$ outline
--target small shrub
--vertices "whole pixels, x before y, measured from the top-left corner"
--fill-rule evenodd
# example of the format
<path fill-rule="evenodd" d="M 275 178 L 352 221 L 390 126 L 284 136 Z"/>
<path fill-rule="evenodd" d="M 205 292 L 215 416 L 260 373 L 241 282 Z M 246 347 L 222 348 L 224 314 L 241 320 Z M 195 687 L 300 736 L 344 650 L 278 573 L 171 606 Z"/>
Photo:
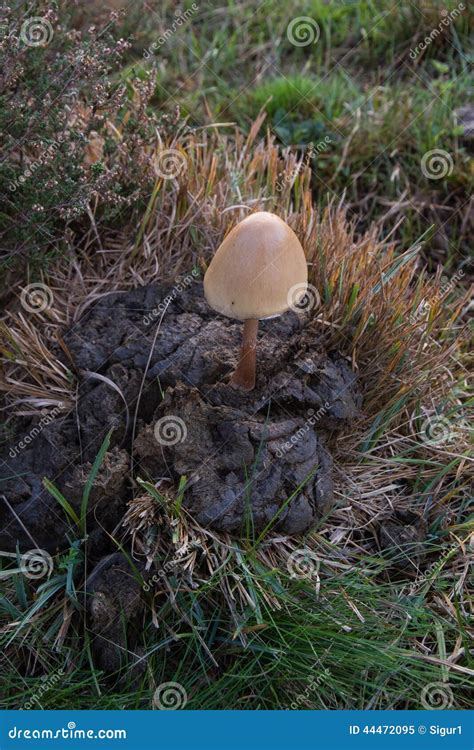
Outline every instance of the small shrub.
<path fill-rule="evenodd" d="M 67 229 L 84 231 L 85 220 L 110 222 L 139 203 L 154 180 L 150 151 L 146 147 L 154 138 L 154 118 L 147 113 L 147 106 L 154 88 L 153 76 L 149 73 L 139 80 L 130 75 L 126 84 L 113 74 L 129 44 L 123 39 L 113 40 L 110 33 L 99 32 L 92 25 L 86 33 L 68 27 L 69 20 L 63 8 L 53 11 L 38 3 L 31 16 L 5 11 L 0 49 L 0 130 L 5 134 L 1 148 L 0 178 L 6 193 L 0 220 L 0 236 L 3 249 L 2 266 L 13 267 L 20 258 L 43 266 L 52 255 L 67 248 Z M 40 18 L 36 39 L 31 35 L 35 33 L 28 24 L 33 15 Z M 111 14 L 110 27 L 114 24 L 118 14 Z"/>

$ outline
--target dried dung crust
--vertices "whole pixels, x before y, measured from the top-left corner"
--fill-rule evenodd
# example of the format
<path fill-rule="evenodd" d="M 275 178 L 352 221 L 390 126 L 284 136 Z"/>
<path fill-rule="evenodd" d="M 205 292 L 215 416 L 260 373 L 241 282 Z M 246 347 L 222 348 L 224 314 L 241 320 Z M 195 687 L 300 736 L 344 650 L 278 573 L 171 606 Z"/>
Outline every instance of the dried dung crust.
<path fill-rule="evenodd" d="M 236 533 L 249 524 L 257 532 L 270 526 L 291 535 L 309 529 L 332 504 L 332 461 L 327 445 L 327 432 L 348 426 L 360 408 L 361 396 L 348 362 L 336 353 L 326 354 L 318 346 L 318 324 L 292 312 L 260 324 L 258 351 L 258 376 L 255 390 L 246 395 L 227 385 L 238 355 L 243 324 L 216 315 L 205 302 L 199 282 L 178 294 L 170 293 L 170 287 L 155 285 L 104 296 L 63 335 L 79 378 L 79 396 L 76 409 L 44 427 L 23 450 L 4 452 L 0 470 L 1 493 L 9 502 L 0 502 L 0 548 L 9 551 L 37 547 L 53 552 L 67 548 L 70 522 L 56 501 L 43 486 L 43 477 L 51 479 L 79 515 L 84 486 L 105 435 L 112 429 L 111 443 L 92 489 L 88 510 L 87 526 L 98 559 L 110 549 L 109 535 L 119 525 L 132 492 L 132 425 L 144 372 L 133 449 L 133 475 L 148 479 L 187 477 L 184 505 L 200 524 Z M 184 439 L 160 435 L 156 422 L 174 419 L 185 435 Z M 22 425 L 23 436 L 28 435 L 38 422 Z M 54 354 L 71 366 L 62 348 Z"/>

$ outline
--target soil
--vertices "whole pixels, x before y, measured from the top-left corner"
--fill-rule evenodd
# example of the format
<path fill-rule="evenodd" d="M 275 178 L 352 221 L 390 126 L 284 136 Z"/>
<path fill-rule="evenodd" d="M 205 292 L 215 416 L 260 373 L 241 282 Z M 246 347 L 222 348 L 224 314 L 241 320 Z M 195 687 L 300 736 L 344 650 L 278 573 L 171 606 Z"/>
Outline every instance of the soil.
<path fill-rule="evenodd" d="M 392 566 L 401 569 L 407 568 L 416 570 L 418 565 L 426 558 L 426 547 L 425 543 L 427 532 L 427 525 L 425 519 L 419 514 L 409 510 L 394 510 L 391 515 L 381 519 L 377 526 L 379 547 L 383 551 L 387 551 L 391 558 Z"/>
<path fill-rule="evenodd" d="M 54 483 L 79 516 L 84 486 L 105 435 L 112 429 L 111 442 L 91 491 L 87 519 L 90 559 L 95 563 L 114 550 L 109 537 L 119 529 L 137 477 L 153 481 L 166 477 L 177 485 L 186 476 L 185 508 L 201 525 L 236 533 L 249 528 L 258 533 L 271 527 L 285 534 L 298 534 L 312 527 L 332 506 L 332 461 L 328 443 L 328 434 L 349 426 L 361 408 L 361 394 L 348 362 L 336 352 L 326 354 L 319 345 L 320 325 L 292 312 L 259 324 L 257 385 L 250 394 L 233 389 L 228 380 L 236 364 L 243 324 L 215 314 L 204 300 L 199 282 L 178 293 L 161 284 L 105 295 L 62 335 L 65 345 L 53 353 L 77 374 L 79 385 L 76 409 L 45 426 L 24 449 L 13 455 L 6 450 L 0 463 L 0 550 L 40 548 L 52 553 L 67 549 L 76 532 L 66 514 L 42 483 L 45 476 Z M 39 423 L 32 419 L 17 436 L 17 443 Z"/>
<path fill-rule="evenodd" d="M 108 673 L 116 673 L 130 663 L 130 657 L 134 658 L 131 667 L 136 677 L 144 670 L 146 662 L 140 660 L 142 654 L 139 642 L 139 620 L 144 604 L 140 585 L 124 555 L 115 553 L 105 557 L 95 566 L 94 570 L 87 580 L 85 588 L 88 593 L 88 610 L 90 621 L 90 629 L 94 634 L 92 645 L 96 666 Z"/>

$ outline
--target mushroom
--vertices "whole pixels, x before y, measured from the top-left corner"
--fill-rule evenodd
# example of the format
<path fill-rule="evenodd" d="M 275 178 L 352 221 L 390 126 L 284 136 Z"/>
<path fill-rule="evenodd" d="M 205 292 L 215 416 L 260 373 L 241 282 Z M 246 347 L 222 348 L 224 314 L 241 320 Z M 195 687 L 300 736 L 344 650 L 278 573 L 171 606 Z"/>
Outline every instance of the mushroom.
<path fill-rule="evenodd" d="M 295 233 L 280 217 L 268 212 L 256 212 L 241 221 L 227 235 L 217 250 L 206 272 L 204 279 L 204 291 L 208 304 L 216 311 L 228 317 L 244 321 L 243 339 L 238 365 L 231 378 L 231 385 L 249 391 L 255 387 L 256 347 L 259 320 L 277 317 L 299 302 L 306 295 L 308 275 L 306 260 L 303 249 Z"/>

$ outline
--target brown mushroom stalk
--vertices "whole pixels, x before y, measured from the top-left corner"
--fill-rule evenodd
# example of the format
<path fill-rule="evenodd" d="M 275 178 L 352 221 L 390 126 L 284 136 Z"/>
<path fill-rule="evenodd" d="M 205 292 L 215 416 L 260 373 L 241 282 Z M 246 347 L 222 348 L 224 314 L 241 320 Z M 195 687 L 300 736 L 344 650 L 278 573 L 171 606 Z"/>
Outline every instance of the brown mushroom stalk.
<path fill-rule="evenodd" d="M 232 385 L 242 388 L 248 391 L 252 390 L 255 386 L 256 374 L 256 355 L 257 335 L 259 323 L 259 319 L 249 319 L 244 322 L 243 336 L 238 365 L 232 376 L 230 381 Z"/>
<path fill-rule="evenodd" d="M 204 292 L 208 304 L 219 313 L 244 323 L 243 339 L 238 365 L 231 378 L 231 384 L 249 392 L 254 388 L 256 380 L 256 343 L 259 320 L 274 318 L 284 313 L 304 296 L 307 288 L 308 272 L 304 251 L 295 233 L 281 218 L 272 213 L 261 211 L 250 215 L 236 225 L 226 236 L 217 250 L 206 272 L 204 279 Z"/>

